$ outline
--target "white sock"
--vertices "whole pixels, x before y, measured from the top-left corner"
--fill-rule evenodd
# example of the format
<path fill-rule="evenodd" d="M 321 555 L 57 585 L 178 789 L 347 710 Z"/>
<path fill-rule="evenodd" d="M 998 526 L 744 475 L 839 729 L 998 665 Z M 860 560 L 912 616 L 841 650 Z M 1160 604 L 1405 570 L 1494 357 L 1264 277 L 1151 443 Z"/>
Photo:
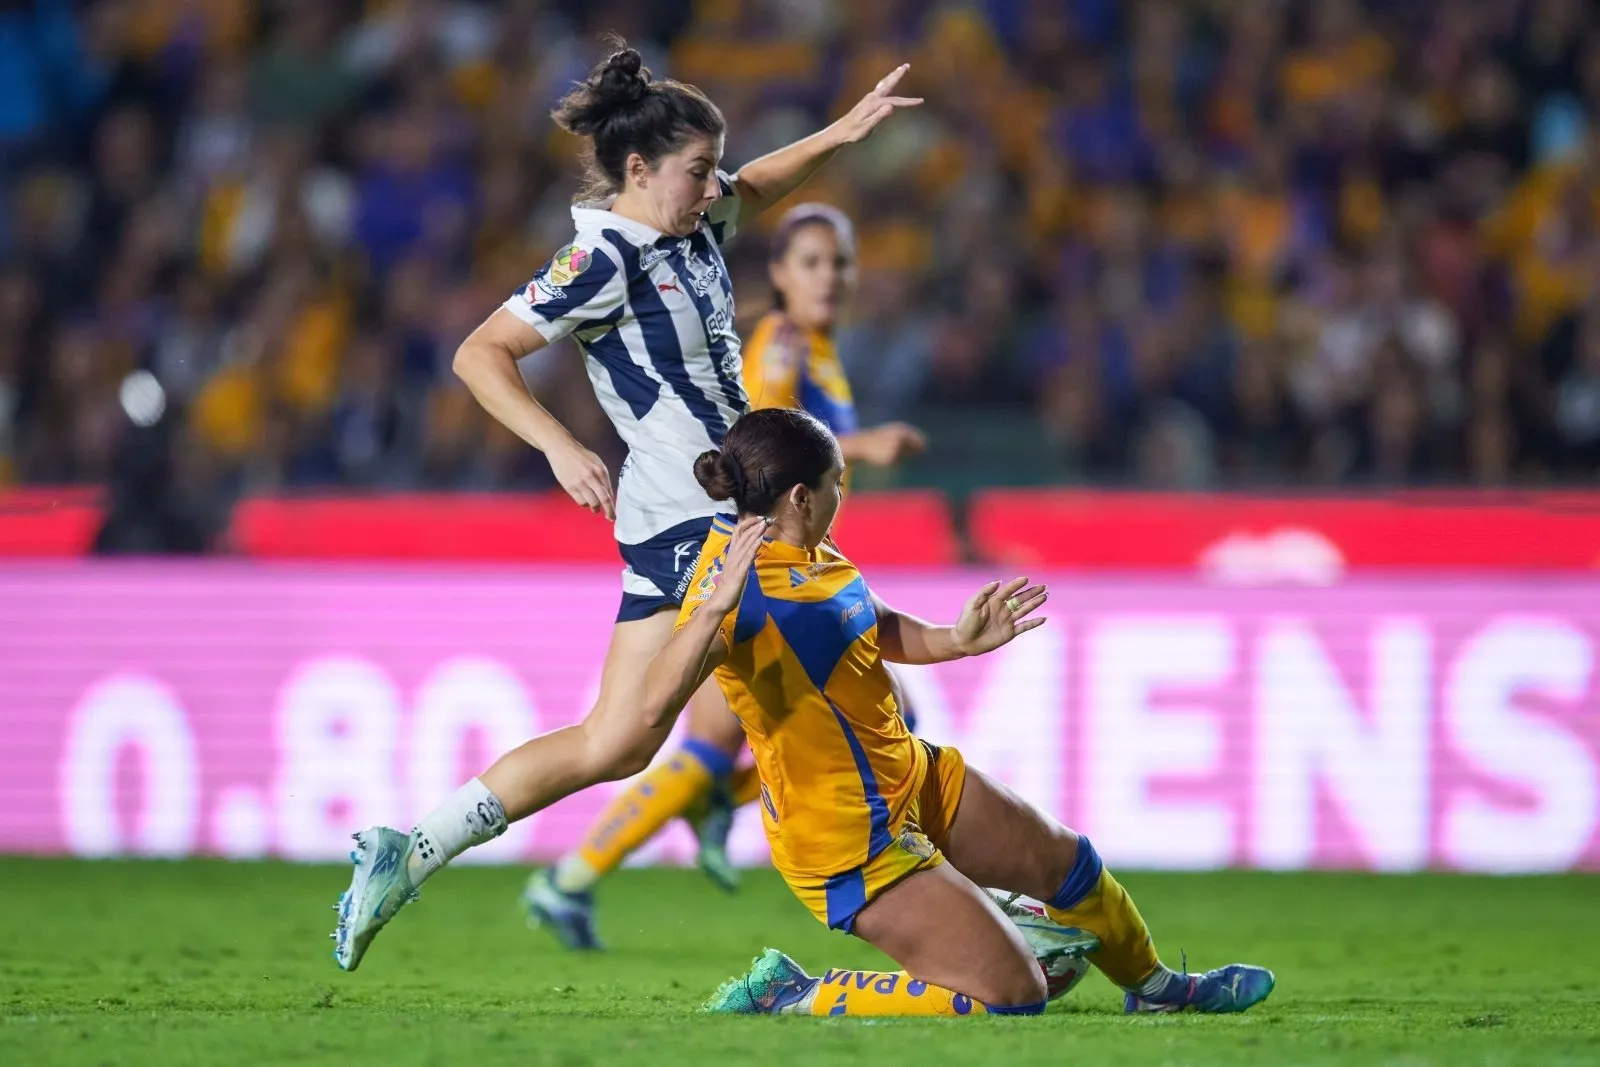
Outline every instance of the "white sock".
<path fill-rule="evenodd" d="M 598 875 L 590 865 L 575 851 L 563 857 L 557 864 L 552 873 L 552 881 L 556 888 L 563 893 L 580 893 L 589 890 L 598 880 Z"/>
<path fill-rule="evenodd" d="M 1138 987 L 1132 991 L 1137 995 L 1149 998 L 1159 997 L 1166 993 L 1171 983 L 1175 981 L 1187 983 L 1187 976 L 1171 969 L 1164 964 L 1160 964 L 1155 972 L 1150 976 Z"/>
<path fill-rule="evenodd" d="M 493 839 L 506 831 L 508 821 L 501 803 L 479 778 L 474 778 L 462 786 L 416 825 L 412 832 L 415 845 L 408 860 L 408 874 L 414 886 L 418 885 L 466 849 Z"/>

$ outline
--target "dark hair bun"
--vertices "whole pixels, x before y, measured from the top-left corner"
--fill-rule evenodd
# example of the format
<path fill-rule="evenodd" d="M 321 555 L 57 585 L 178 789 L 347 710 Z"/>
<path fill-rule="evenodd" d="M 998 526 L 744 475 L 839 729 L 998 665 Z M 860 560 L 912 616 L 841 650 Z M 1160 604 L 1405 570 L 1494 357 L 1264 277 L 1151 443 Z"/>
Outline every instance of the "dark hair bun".
<path fill-rule="evenodd" d="M 711 499 L 716 501 L 733 500 L 736 492 L 736 479 L 728 459 L 720 450 L 713 449 L 700 454 L 694 464 L 694 472 L 697 481 Z"/>
<path fill-rule="evenodd" d="M 612 42 L 618 47 L 607 59 L 593 68 L 586 79 L 565 96 L 552 114 L 559 125 L 572 134 L 594 138 L 601 129 L 621 114 L 635 108 L 649 94 L 651 74 L 643 65 L 640 53 L 617 39 Z"/>
<path fill-rule="evenodd" d="M 622 47 L 608 57 L 600 69 L 595 92 L 600 102 L 623 106 L 638 102 L 647 92 L 650 79 L 650 72 L 643 68 L 641 54 L 631 47 Z"/>

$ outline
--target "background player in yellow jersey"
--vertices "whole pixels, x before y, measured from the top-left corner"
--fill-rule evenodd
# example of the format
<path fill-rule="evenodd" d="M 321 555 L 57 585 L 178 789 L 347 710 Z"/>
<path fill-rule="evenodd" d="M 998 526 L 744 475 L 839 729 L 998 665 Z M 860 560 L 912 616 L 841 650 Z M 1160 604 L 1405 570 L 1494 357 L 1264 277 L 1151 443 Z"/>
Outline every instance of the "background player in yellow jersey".
<path fill-rule="evenodd" d="M 764 409 L 741 416 L 718 449 L 701 455 L 694 470 L 708 497 L 735 502 L 738 517 L 714 520 L 671 640 L 646 669 L 643 710 L 650 722 L 668 722 L 709 675 L 714 675 L 748 738 L 760 772 L 763 821 L 776 868 L 819 922 L 869 941 L 906 969 L 892 973 L 833 970 L 814 978 L 781 953 L 768 949 L 748 975 L 725 984 L 706 1006 L 716 1012 L 877 1015 L 1038 1014 L 1045 1006 L 1047 988 L 1028 938 L 978 885 L 996 886 L 1044 900 L 1049 924 L 1063 939 L 1082 939 L 1090 961 L 1126 993 L 1126 1011 L 1238 1012 L 1264 1000 L 1275 984 L 1270 970 L 1238 963 L 1194 976 L 1161 965 L 1142 916 L 1088 841 L 964 762 L 960 752 L 915 739 L 902 720 L 885 662 L 931 663 L 990 652 L 1040 624 L 1048 591 L 1021 578 L 982 587 L 951 626 L 934 626 L 883 604 L 827 536 L 840 503 L 844 461 L 834 437 L 815 417 L 793 409 Z"/>
<path fill-rule="evenodd" d="M 774 291 L 774 309 L 762 318 L 744 345 L 743 380 L 752 407 L 804 408 L 822 421 L 838 439 L 846 463 L 891 466 L 926 447 L 922 433 L 902 421 L 860 429 L 848 380 L 832 337 L 841 312 L 855 288 L 857 273 L 856 235 L 846 215 L 823 204 L 802 204 L 788 211 L 776 226 L 769 254 L 769 275 Z M 734 809 L 755 801 L 757 781 L 754 768 L 734 765 L 746 742 L 738 721 L 717 701 L 698 699 L 689 705 L 688 739 L 676 752 L 655 764 L 616 796 L 589 830 L 583 843 L 549 870 L 532 875 L 522 897 L 531 922 L 549 929 L 570 949 L 601 948 L 594 924 L 592 886 L 676 817 L 688 817 L 698 837 L 700 866 L 722 889 L 734 889 L 738 876 L 725 851 Z"/>

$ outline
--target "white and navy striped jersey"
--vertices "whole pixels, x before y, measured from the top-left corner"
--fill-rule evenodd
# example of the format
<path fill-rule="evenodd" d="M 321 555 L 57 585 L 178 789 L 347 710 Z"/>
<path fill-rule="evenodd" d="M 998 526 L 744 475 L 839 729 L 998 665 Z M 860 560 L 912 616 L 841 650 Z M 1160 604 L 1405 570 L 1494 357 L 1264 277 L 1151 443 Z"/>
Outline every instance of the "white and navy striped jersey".
<path fill-rule="evenodd" d="M 595 394 L 630 452 L 620 474 L 615 532 L 618 542 L 635 545 L 688 520 L 719 512 L 693 477 L 693 463 L 700 453 L 720 445 L 729 426 L 749 408 L 742 380 L 741 345 L 735 330 L 733 288 L 719 247 L 734 235 L 739 204 L 728 175 L 718 173 L 723 194 L 689 237 L 671 237 L 593 204 L 573 207 L 576 237 L 504 305 L 551 343 L 571 333 L 582 349 Z"/>

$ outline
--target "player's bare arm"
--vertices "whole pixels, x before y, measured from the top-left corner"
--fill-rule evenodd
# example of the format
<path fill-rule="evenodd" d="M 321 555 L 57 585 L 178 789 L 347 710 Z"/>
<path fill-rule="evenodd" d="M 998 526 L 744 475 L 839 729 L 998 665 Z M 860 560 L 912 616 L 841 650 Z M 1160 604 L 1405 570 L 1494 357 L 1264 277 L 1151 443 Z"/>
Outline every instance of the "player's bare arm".
<path fill-rule="evenodd" d="M 503 308 L 496 309 L 458 348 L 451 366 L 486 411 L 528 444 L 545 454 L 561 487 L 581 506 L 614 520 L 614 500 L 609 473 L 602 459 L 585 447 L 530 394 L 517 366 L 518 360 L 546 346 L 539 332 Z"/>
<path fill-rule="evenodd" d="M 925 435 L 921 431 L 907 423 L 897 421 L 882 424 L 853 433 L 839 435 L 838 439 L 842 455 L 847 463 L 862 463 L 877 467 L 892 467 L 909 457 L 925 451 L 927 443 Z"/>
<path fill-rule="evenodd" d="M 843 146 L 862 141 L 886 118 L 896 110 L 921 105 L 923 99 L 895 95 L 894 91 L 909 69 L 910 64 L 903 64 L 879 81 L 873 90 L 845 115 L 817 133 L 748 163 L 733 178 L 741 202 L 738 223 L 742 226 L 800 186 Z"/>
<path fill-rule="evenodd" d="M 723 566 L 713 591 L 652 661 L 645 678 L 643 706 L 646 724 L 655 729 L 668 723 L 731 651 L 720 629 L 728 614 L 737 608 L 748 579 L 749 570 L 771 520 L 755 517 L 741 521 L 729 541 Z"/>
<path fill-rule="evenodd" d="M 880 655 L 885 661 L 912 664 L 936 663 L 990 652 L 1047 621 L 1041 616 L 1030 617 L 1049 599 L 1044 585 L 1030 585 L 1024 576 L 1002 583 L 998 581 L 987 584 L 966 603 L 955 625 L 938 626 L 894 609 L 874 595 L 874 604 L 878 619 L 878 639 Z"/>

